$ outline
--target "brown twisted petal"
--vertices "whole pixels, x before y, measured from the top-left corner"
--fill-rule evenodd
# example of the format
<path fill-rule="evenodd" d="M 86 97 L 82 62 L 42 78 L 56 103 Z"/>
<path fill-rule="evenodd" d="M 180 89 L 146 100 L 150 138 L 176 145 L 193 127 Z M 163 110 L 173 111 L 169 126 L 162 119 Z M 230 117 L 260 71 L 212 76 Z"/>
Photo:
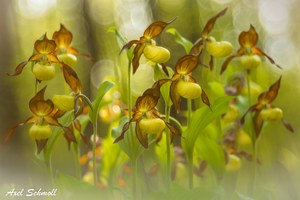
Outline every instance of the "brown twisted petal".
<path fill-rule="evenodd" d="M 199 59 L 199 55 L 186 55 L 182 57 L 181 57 L 176 64 L 176 73 L 181 74 L 187 75 L 188 74 L 196 68 L 198 64 Z"/>
<path fill-rule="evenodd" d="M 27 65 L 28 61 L 24 61 L 22 62 L 16 67 L 15 71 L 11 73 L 7 73 L 8 76 L 16 76 L 22 73 L 23 70 L 26 65 Z"/>
<path fill-rule="evenodd" d="M 133 73 L 134 75 L 137 70 L 139 66 L 139 62 L 140 58 L 143 53 L 143 51 L 145 47 L 145 45 L 141 43 L 138 43 L 135 48 L 134 51 L 134 56 L 132 60 Z"/>
<path fill-rule="evenodd" d="M 251 24 L 250 27 L 248 31 L 244 31 L 240 33 L 239 38 L 239 42 L 241 46 L 241 47 L 246 48 L 250 48 L 254 47 L 257 43 L 258 41 L 258 37 L 259 37 L 255 29 Z"/>
<path fill-rule="evenodd" d="M 294 127 L 293 129 L 292 125 L 282 118 L 281 123 L 282 121 L 282 123 L 285 127 L 286 129 L 293 133 L 294 133 Z"/>
<path fill-rule="evenodd" d="M 55 41 L 59 49 L 60 48 L 68 48 L 70 45 L 72 41 L 73 37 L 72 33 L 68 30 L 67 30 L 63 24 L 60 24 L 60 30 L 53 33 L 52 39 Z"/>
<path fill-rule="evenodd" d="M 228 8 L 226 8 L 224 9 L 217 14 L 211 18 L 209 19 L 204 28 L 201 34 L 202 37 L 206 37 L 211 31 L 212 30 L 217 19 L 222 16 L 225 15 L 226 12 Z"/>
<path fill-rule="evenodd" d="M 130 41 L 123 46 L 119 53 L 120 55 L 124 50 L 129 49 L 130 49 L 132 45 L 140 43 L 140 41 L 138 40 L 132 40 Z"/>
<path fill-rule="evenodd" d="M 124 135 L 127 130 L 129 129 L 130 125 L 130 124 L 132 121 L 131 119 L 130 121 L 125 123 L 122 129 L 122 131 L 120 135 L 120 136 L 115 139 L 114 143 L 116 143 L 123 139 L 124 139 Z"/>
<path fill-rule="evenodd" d="M 137 120 L 135 129 L 136 135 L 139 141 L 142 145 L 143 146 L 145 147 L 143 148 L 148 148 L 148 139 L 147 134 L 142 132 L 139 124 L 139 120 L 138 122 Z"/>
<path fill-rule="evenodd" d="M 43 139 L 45 140 L 35 140 L 36 142 L 37 150 L 37 154 L 39 154 L 45 147 L 48 141 L 48 139 Z"/>
<path fill-rule="evenodd" d="M 181 134 L 178 130 L 177 128 L 176 128 L 171 124 L 167 122 L 165 122 L 166 126 L 167 126 L 171 133 L 170 135 L 171 139 L 171 143 L 172 143 L 175 136 L 181 136 Z"/>
<path fill-rule="evenodd" d="M 148 39 L 151 39 L 159 35 L 164 29 L 167 25 L 171 23 L 177 19 L 177 17 L 175 17 L 175 18 L 168 22 L 158 21 L 155 22 L 150 25 L 144 32 L 143 36 Z"/>
<path fill-rule="evenodd" d="M 81 92 L 82 86 L 80 81 L 78 77 L 76 72 L 69 66 L 63 63 L 62 62 L 63 68 L 63 70 L 64 78 L 67 84 L 69 85 L 73 92 L 77 93 L 76 94 Z"/>
<path fill-rule="evenodd" d="M 54 52 L 56 49 L 56 44 L 54 40 L 49 40 L 46 35 L 46 34 L 44 35 L 42 40 L 37 40 L 34 45 L 35 50 L 40 54 L 44 54 L 45 55 L 49 54 L 54 53 Z"/>
<path fill-rule="evenodd" d="M 22 126 L 26 124 L 31 124 L 35 123 L 38 118 L 37 116 L 32 116 L 30 117 L 23 122 L 20 123 L 16 125 L 9 130 L 5 136 L 4 141 L 3 139 L 3 143 L 7 143 L 8 141 L 14 133 L 17 128 Z"/>
<path fill-rule="evenodd" d="M 179 111 L 180 109 L 180 96 L 177 91 L 176 89 L 176 85 L 177 85 L 179 81 L 177 79 L 176 81 L 172 81 L 170 88 L 170 93 L 171 101 L 172 101 L 174 105 L 176 110 Z"/>
<path fill-rule="evenodd" d="M 254 54 L 261 55 L 265 57 L 273 64 L 277 67 L 277 68 L 282 69 L 282 67 L 275 63 L 275 61 L 268 55 L 263 51 L 260 49 L 256 47 L 253 47 L 252 49 L 252 53 Z"/>
<path fill-rule="evenodd" d="M 206 104 L 211 110 L 209 98 L 208 97 L 204 90 L 202 88 L 201 98 L 203 103 Z"/>
<path fill-rule="evenodd" d="M 258 100 L 259 103 L 262 104 L 269 104 L 274 101 L 276 97 L 277 97 L 281 82 L 281 76 L 275 83 L 270 86 L 268 90 L 259 95 Z"/>

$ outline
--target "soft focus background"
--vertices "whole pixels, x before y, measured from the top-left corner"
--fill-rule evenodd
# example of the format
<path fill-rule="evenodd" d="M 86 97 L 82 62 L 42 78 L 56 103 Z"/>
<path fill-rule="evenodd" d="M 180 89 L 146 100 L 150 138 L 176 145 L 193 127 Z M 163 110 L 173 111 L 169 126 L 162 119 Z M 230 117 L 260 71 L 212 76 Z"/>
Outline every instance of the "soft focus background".
<path fill-rule="evenodd" d="M 259 147 L 259 153 L 261 160 L 265 160 L 267 164 L 261 163 L 259 174 L 261 183 L 271 190 L 282 190 L 275 199 L 296 199 L 300 195 L 298 190 L 300 186 L 300 126 L 299 122 L 300 72 L 300 0 L 1 0 L 0 17 L 0 137 L 3 138 L 9 128 L 27 118 L 31 114 L 27 104 L 33 94 L 34 80 L 29 67 L 25 68 L 21 76 L 13 77 L 6 76 L 6 72 L 11 72 L 22 61 L 26 60 L 32 53 L 34 42 L 46 32 L 48 37 L 52 37 L 53 32 L 59 29 L 61 22 L 73 33 L 74 39 L 72 45 L 82 53 L 89 53 L 96 61 L 95 64 L 79 55 L 76 70 L 84 85 L 84 93 L 92 98 L 96 88 L 105 75 L 110 73 L 114 67 L 126 68 L 126 64 L 117 63 L 119 47 L 114 34 L 107 32 L 109 27 L 114 26 L 129 39 L 135 39 L 142 35 L 143 30 L 152 22 L 158 20 L 168 21 L 178 15 L 178 19 L 169 27 L 174 27 L 184 36 L 193 42 L 198 39 L 203 26 L 210 17 L 224 8 L 229 7 L 227 14 L 218 21 L 212 34 L 218 39 L 229 40 L 238 49 L 237 37 L 240 32 L 248 29 L 250 24 L 254 25 L 260 36 L 260 45 L 284 70 L 279 70 L 270 65 L 257 73 L 258 79 L 264 82 L 264 90 L 283 73 L 282 85 L 277 100 L 273 103 L 284 110 L 284 116 L 294 127 L 296 131 L 294 135 L 285 130 L 280 123 L 267 126 L 261 139 Z M 13 184 L 38 186 L 47 180 L 47 175 L 34 156 L 35 148 L 34 141 L 30 139 L 27 132 L 28 126 L 18 130 L 7 145 L 0 145 L 0 186 Z M 73 153 L 67 150 L 66 142 L 62 139 L 57 143 L 53 158 L 54 168 L 72 175 L 74 171 L 74 164 Z M 173 66 L 178 58 L 184 54 L 184 49 L 174 42 L 174 37 L 167 33 L 163 33 L 156 42 L 170 49 L 172 57 L 168 65 Z M 64 89 L 63 83 L 58 77 L 49 88 L 50 92 L 63 93 Z"/>

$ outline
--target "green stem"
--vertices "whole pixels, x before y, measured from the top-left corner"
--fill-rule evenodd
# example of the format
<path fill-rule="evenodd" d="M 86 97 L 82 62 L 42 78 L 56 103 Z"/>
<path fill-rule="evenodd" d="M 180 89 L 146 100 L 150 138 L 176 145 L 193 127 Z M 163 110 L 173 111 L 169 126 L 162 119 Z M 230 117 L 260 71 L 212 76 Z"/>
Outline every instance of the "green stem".
<path fill-rule="evenodd" d="M 193 189 L 194 185 L 193 176 L 193 150 L 189 152 L 188 159 L 188 171 L 189 185 L 189 189 Z"/>
<path fill-rule="evenodd" d="M 253 154 L 252 152 L 253 156 L 252 169 L 253 170 L 252 181 L 250 187 L 250 192 L 253 198 L 254 195 L 256 182 L 257 172 L 257 161 L 256 146 L 257 140 L 255 130 L 254 132 L 252 126 L 249 127 L 251 127 L 250 130 L 252 132 L 252 136 L 253 148 L 252 146 Z M 245 72 L 247 73 L 246 78 L 247 76 L 247 84 L 248 94 L 249 108 L 251 105 L 251 90 L 250 75 L 250 71 Z M 251 123 L 253 126 L 253 122 L 251 119 Z"/>
<path fill-rule="evenodd" d="M 78 143 L 73 145 L 75 156 L 75 160 L 76 174 L 79 180 L 81 180 L 81 172 L 80 157 L 80 144 Z"/>
<path fill-rule="evenodd" d="M 188 111 L 187 118 L 187 126 L 189 126 L 191 121 L 191 116 L 192 108 L 192 104 L 191 99 L 187 99 L 187 107 Z"/>
<path fill-rule="evenodd" d="M 188 153 L 188 172 L 189 184 L 189 188 L 192 189 L 193 189 L 194 185 L 193 178 L 193 153 L 194 149 L 192 148 Z M 191 99 L 188 99 L 187 102 L 188 111 L 187 120 L 187 126 L 189 127 L 191 124 L 191 120 L 192 104 Z"/>
<path fill-rule="evenodd" d="M 55 184 L 53 170 L 52 164 L 51 161 L 51 152 L 48 157 L 46 154 L 46 152 L 44 149 L 43 153 L 44 151 L 45 162 L 48 172 L 49 177 L 50 177 L 51 183 L 54 187 Z"/>
<path fill-rule="evenodd" d="M 95 122 L 95 124 L 93 126 L 93 173 L 94 181 L 94 185 L 97 186 L 97 176 L 96 161 L 96 148 L 97 132 L 97 122 Z"/>
<path fill-rule="evenodd" d="M 171 190 L 170 189 L 171 181 L 171 157 L 170 138 L 170 131 L 168 128 L 166 131 L 166 144 L 167 158 L 166 179 L 167 191 Z M 165 109 L 166 119 L 165 117 L 166 122 L 169 122 L 170 114 L 170 106 L 168 105 L 166 105 Z"/>
<path fill-rule="evenodd" d="M 133 199 L 136 200 L 137 198 L 137 156 L 136 156 L 134 151 L 135 147 L 134 133 L 132 125 L 130 123 L 129 131 L 130 131 L 132 147 L 131 150 L 131 160 L 133 172 L 132 181 L 132 187 Z M 129 58 L 128 65 L 128 87 L 128 114 L 130 120 L 132 117 L 132 101 L 131 82 L 131 61 Z"/>

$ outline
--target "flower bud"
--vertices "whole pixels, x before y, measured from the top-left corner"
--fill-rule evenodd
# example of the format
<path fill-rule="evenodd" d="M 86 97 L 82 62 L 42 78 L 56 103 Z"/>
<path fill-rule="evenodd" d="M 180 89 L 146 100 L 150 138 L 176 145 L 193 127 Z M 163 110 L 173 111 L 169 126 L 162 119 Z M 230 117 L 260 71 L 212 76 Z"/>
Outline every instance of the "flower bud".
<path fill-rule="evenodd" d="M 242 150 L 251 150 L 252 146 L 252 141 L 250 137 L 247 133 L 242 130 L 237 134 L 236 139 L 236 143 L 239 149 Z"/>
<path fill-rule="evenodd" d="M 37 140 L 41 140 L 48 139 L 52 134 L 52 130 L 50 126 L 51 125 L 38 125 L 34 124 L 29 130 L 29 134 L 33 139 Z"/>
<path fill-rule="evenodd" d="M 276 121 L 281 120 L 282 116 L 283 118 L 283 113 L 281 109 L 279 108 L 266 108 L 268 109 L 264 109 L 260 112 L 260 116 L 262 120 L 267 121 Z"/>
<path fill-rule="evenodd" d="M 240 61 L 242 66 L 247 69 L 254 69 L 258 67 L 261 63 L 261 58 L 257 55 L 243 55 L 242 57 L 241 55 Z"/>
<path fill-rule="evenodd" d="M 227 41 L 223 41 L 217 42 L 214 37 L 209 37 L 206 44 L 206 51 L 211 55 L 215 57 L 225 57 L 232 53 L 233 47 L 231 43 Z"/>
<path fill-rule="evenodd" d="M 66 53 L 64 54 L 60 54 L 57 56 L 59 60 L 72 67 L 77 63 L 77 57 L 74 55 L 70 53 Z"/>
<path fill-rule="evenodd" d="M 187 99 L 195 99 L 200 97 L 202 92 L 201 86 L 196 83 L 181 81 L 180 81 L 176 84 L 176 88 L 175 88 L 179 95 Z"/>
<path fill-rule="evenodd" d="M 226 114 L 224 115 L 223 120 L 224 122 L 229 123 L 233 122 L 239 115 L 239 111 L 237 107 L 234 105 L 230 105 Z"/>
<path fill-rule="evenodd" d="M 241 161 L 239 157 L 235 155 L 231 154 L 228 157 L 228 161 L 225 167 L 225 170 L 228 172 L 234 172 L 238 171 L 241 167 Z"/>
<path fill-rule="evenodd" d="M 67 95 L 54 95 L 52 98 L 52 102 L 54 103 L 55 107 L 62 111 L 69 111 L 73 109 L 74 107 L 74 97 Z"/>
<path fill-rule="evenodd" d="M 157 63 L 163 63 L 167 62 L 170 58 L 170 53 L 168 49 L 159 46 L 151 45 L 147 45 L 144 49 L 144 51 L 143 52 L 145 57 L 151 61 Z"/>
<path fill-rule="evenodd" d="M 36 78 L 37 79 L 41 81 L 51 80 L 55 75 L 55 67 L 53 65 L 49 64 L 44 64 L 36 63 L 33 67 L 32 71 Z"/>
<path fill-rule="evenodd" d="M 158 118 L 145 118 L 141 120 L 140 120 L 139 124 L 141 131 L 141 132 L 149 134 L 156 134 L 160 133 L 164 130 L 165 126 L 165 122 L 162 119 Z"/>

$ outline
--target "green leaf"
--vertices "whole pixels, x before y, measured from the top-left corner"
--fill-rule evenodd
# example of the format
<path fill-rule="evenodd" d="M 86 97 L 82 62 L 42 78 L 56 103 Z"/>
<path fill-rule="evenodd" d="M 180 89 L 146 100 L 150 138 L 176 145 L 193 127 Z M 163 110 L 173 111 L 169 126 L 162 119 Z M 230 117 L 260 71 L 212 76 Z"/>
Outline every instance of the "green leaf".
<path fill-rule="evenodd" d="M 196 142 L 196 149 L 195 149 L 199 156 L 201 158 L 207 162 L 210 165 L 217 175 L 220 178 L 224 172 L 225 168 L 225 161 L 224 152 L 222 148 L 218 143 L 218 141 L 211 138 L 207 135 L 203 135 L 201 134 Z"/>
<path fill-rule="evenodd" d="M 192 42 L 191 42 L 180 34 L 175 28 L 170 28 L 166 30 L 168 31 L 167 32 L 175 36 L 175 41 L 179 44 L 183 46 L 187 54 L 188 54 L 190 50 L 193 46 Z"/>
<path fill-rule="evenodd" d="M 89 108 L 89 116 L 92 123 L 95 124 L 97 121 L 98 113 L 101 107 L 101 104 L 100 106 L 103 97 L 114 85 L 114 84 L 108 81 L 104 81 L 100 86 L 98 89 L 97 95 L 95 100 L 94 100 L 92 104 L 93 108 L 94 109 Z"/>
<path fill-rule="evenodd" d="M 172 106 L 172 102 L 170 98 L 170 88 L 171 82 L 167 82 L 160 88 L 161 94 L 164 100 L 166 106 L 167 105 Z M 167 79 L 169 78 L 163 71 L 161 67 L 162 66 L 156 65 L 154 69 L 154 77 L 155 81 L 162 79 Z M 169 67 L 167 67 L 167 69 L 169 73 L 170 77 L 172 77 L 174 73 L 173 69 Z"/>
<path fill-rule="evenodd" d="M 192 154 L 194 149 L 195 143 L 198 137 L 202 132 L 203 129 L 208 125 L 214 121 L 219 116 L 227 111 L 227 107 L 229 102 L 232 97 L 219 97 L 215 102 L 212 107 L 212 112 L 207 106 L 200 108 L 193 113 L 189 127 L 183 132 L 183 136 L 182 143 L 184 149 L 187 154 Z"/>

